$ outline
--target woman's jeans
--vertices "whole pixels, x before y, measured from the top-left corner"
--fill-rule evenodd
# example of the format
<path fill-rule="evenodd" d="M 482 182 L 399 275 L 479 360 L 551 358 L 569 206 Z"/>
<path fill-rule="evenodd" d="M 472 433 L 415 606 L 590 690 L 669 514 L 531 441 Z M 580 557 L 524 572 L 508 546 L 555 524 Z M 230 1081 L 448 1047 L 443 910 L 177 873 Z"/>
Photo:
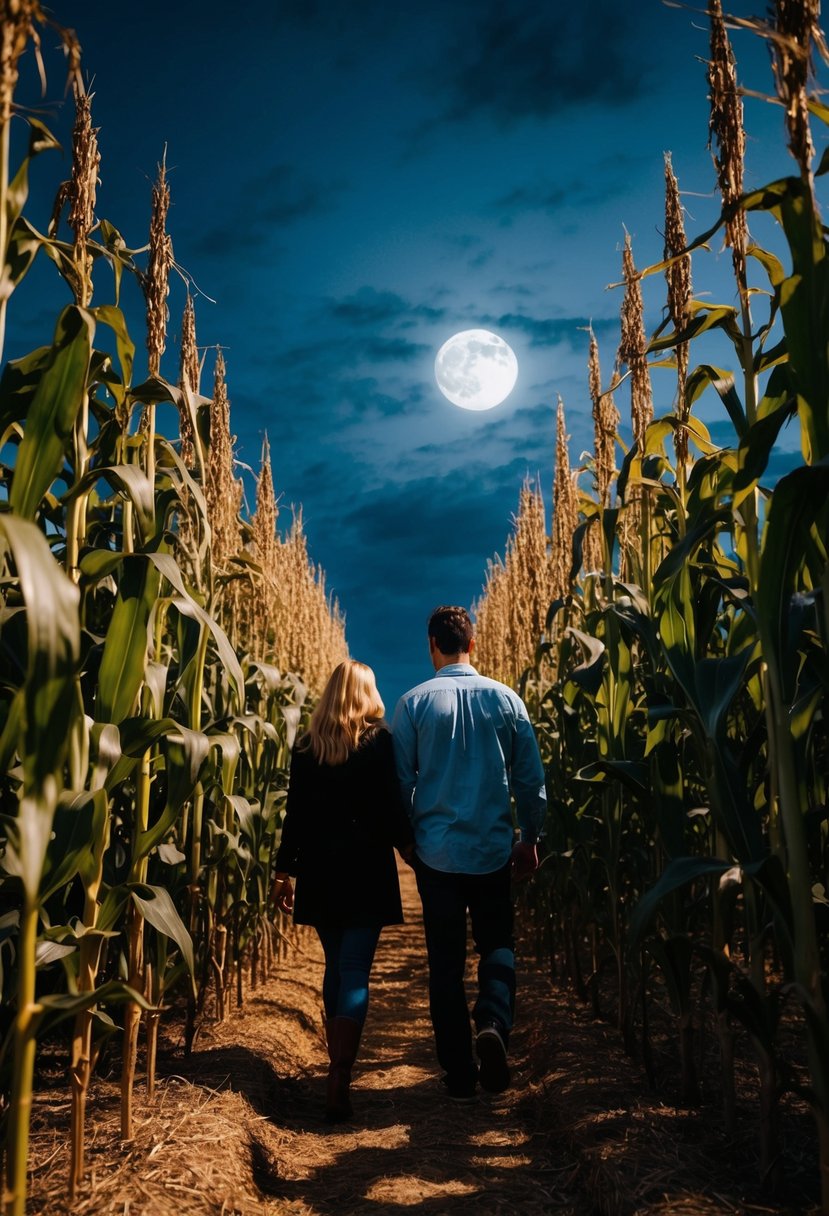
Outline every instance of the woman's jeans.
<path fill-rule="evenodd" d="M 343 1016 L 363 1024 L 367 1012 L 369 993 L 369 976 L 377 943 L 381 930 L 380 926 L 354 928 L 336 928 L 318 927 L 317 931 L 325 954 L 325 968 L 323 984 L 323 1001 L 326 1018 Z"/>
<path fill-rule="evenodd" d="M 475 1078 L 477 1071 L 472 1052 L 472 1035 L 464 982 L 467 952 L 467 910 L 478 957 L 478 995 L 472 1013 L 477 1030 L 489 1024 L 496 1024 L 506 1044 L 513 1022 L 515 991 L 515 965 L 510 864 L 488 875 L 437 872 L 417 858 L 415 868 L 422 907 L 429 966 L 430 1012 L 434 1030 L 438 1060 L 452 1084 L 464 1085 Z"/>

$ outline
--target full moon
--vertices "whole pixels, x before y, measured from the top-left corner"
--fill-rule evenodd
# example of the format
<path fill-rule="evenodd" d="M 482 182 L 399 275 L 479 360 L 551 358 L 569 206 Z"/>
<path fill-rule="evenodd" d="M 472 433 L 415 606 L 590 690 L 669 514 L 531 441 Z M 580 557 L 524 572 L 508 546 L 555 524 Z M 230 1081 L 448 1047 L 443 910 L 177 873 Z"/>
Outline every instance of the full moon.
<path fill-rule="evenodd" d="M 516 382 L 518 371 L 517 359 L 511 347 L 497 335 L 484 329 L 473 329 L 457 333 L 442 345 L 435 359 L 435 375 L 438 386 L 446 398 L 455 405 L 468 410 L 483 411 L 499 405 L 511 392 Z"/>

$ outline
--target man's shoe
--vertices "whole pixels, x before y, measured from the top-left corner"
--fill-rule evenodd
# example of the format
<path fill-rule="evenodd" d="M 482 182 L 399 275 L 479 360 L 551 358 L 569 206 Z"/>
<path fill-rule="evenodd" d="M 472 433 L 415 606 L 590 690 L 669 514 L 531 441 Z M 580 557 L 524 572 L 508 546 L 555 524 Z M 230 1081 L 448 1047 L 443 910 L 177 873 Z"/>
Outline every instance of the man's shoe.
<path fill-rule="evenodd" d="M 482 1088 L 491 1093 L 501 1093 L 510 1086 L 511 1075 L 507 1060 L 506 1044 L 498 1025 L 491 1024 L 482 1027 L 476 1037 L 476 1051 L 479 1062 L 479 1078 Z"/>
<path fill-rule="evenodd" d="M 458 1105 L 471 1105 L 477 1103 L 478 1099 L 476 1091 L 476 1079 L 459 1082 L 446 1075 L 441 1079 L 447 1090 L 450 1100 Z"/>

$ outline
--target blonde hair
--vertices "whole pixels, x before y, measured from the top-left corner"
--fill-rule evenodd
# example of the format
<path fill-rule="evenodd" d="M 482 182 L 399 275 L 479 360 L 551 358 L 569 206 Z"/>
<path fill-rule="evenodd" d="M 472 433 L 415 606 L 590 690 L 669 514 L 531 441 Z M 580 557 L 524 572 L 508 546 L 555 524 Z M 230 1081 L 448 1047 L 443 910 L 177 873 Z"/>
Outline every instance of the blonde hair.
<path fill-rule="evenodd" d="M 374 673 L 367 665 L 348 658 L 340 663 L 333 671 L 312 714 L 305 744 L 319 763 L 337 765 L 345 763 L 350 753 L 357 748 L 366 732 L 382 720 L 385 708 L 377 689 Z"/>

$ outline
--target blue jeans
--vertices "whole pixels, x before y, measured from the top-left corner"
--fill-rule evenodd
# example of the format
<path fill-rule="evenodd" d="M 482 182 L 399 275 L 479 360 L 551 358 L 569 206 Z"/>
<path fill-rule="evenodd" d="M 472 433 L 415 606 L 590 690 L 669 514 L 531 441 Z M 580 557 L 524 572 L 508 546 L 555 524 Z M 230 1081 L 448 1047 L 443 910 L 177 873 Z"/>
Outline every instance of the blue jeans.
<path fill-rule="evenodd" d="M 362 1024 L 366 1017 L 369 995 L 369 976 L 377 943 L 381 930 L 380 926 L 354 928 L 316 928 L 326 957 L 323 985 L 323 1001 L 326 1017 L 345 1016 Z"/>
<path fill-rule="evenodd" d="M 478 959 L 478 995 L 472 1013 L 477 1030 L 490 1023 L 497 1024 L 506 1043 L 513 1023 L 515 992 L 515 965 L 510 864 L 491 874 L 477 875 L 438 872 L 416 859 L 415 868 L 421 900 L 429 965 L 430 1014 L 433 1023 L 438 1061 L 452 1082 L 462 1085 L 475 1078 L 477 1070 L 472 1053 L 472 1036 L 464 983 L 467 949 L 467 910 Z"/>

